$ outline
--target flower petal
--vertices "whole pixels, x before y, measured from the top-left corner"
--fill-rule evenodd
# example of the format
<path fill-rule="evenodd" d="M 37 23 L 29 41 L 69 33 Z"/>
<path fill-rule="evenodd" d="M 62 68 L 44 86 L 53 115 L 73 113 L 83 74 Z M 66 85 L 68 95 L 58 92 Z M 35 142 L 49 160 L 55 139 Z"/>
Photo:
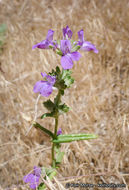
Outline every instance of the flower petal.
<path fill-rule="evenodd" d="M 62 40 L 60 41 L 61 47 L 60 48 L 63 54 L 64 55 L 65 55 L 70 52 L 71 48 L 71 44 L 69 40 Z"/>
<path fill-rule="evenodd" d="M 31 179 L 30 184 L 30 188 L 34 189 L 39 185 L 39 181 L 40 177 L 35 175 L 33 175 L 33 177 Z"/>
<path fill-rule="evenodd" d="M 30 182 L 34 175 L 32 174 L 27 174 L 27 175 L 23 177 L 23 180 L 25 183 L 29 183 Z"/>
<path fill-rule="evenodd" d="M 33 174 L 37 176 L 40 177 L 41 172 L 41 168 L 36 166 L 34 166 L 33 172 L 35 173 Z"/>
<path fill-rule="evenodd" d="M 73 67 L 73 63 L 71 58 L 69 53 L 68 55 L 67 53 L 67 55 L 61 57 L 61 64 L 64 70 L 65 69 L 66 70 L 67 69 L 71 69 Z"/>
<path fill-rule="evenodd" d="M 52 86 L 49 82 L 45 81 L 44 82 L 40 90 L 40 94 L 45 97 L 48 97 L 52 92 Z"/>
<path fill-rule="evenodd" d="M 83 42 L 84 40 L 84 38 L 83 29 L 79 31 L 78 32 L 78 37 L 80 42 Z"/>
<path fill-rule="evenodd" d="M 46 40 L 51 41 L 53 40 L 54 31 L 50 29 L 49 28 L 48 33 L 46 39 Z"/>
<path fill-rule="evenodd" d="M 46 77 L 47 77 L 47 75 L 44 71 L 44 73 L 41 72 L 41 74 L 43 78 Z"/>
<path fill-rule="evenodd" d="M 70 38 L 71 39 L 73 33 L 72 32 L 68 26 L 65 27 L 67 28 L 63 28 L 63 35 L 64 39 L 67 38 L 65 39 Z"/>
<path fill-rule="evenodd" d="M 56 77 L 54 76 L 47 75 L 46 77 L 48 82 L 52 85 L 54 85 L 56 81 Z"/>
<path fill-rule="evenodd" d="M 33 91 L 36 93 L 40 92 L 40 90 L 44 84 L 42 83 L 46 81 L 39 81 L 35 83 L 37 84 L 34 85 Z"/>
<path fill-rule="evenodd" d="M 91 42 L 85 41 L 84 42 L 81 48 L 81 49 L 85 51 L 94 51 L 94 53 L 98 53 L 99 52 L 96 48 Z"/>
<path fill-rule="evenodd" d="M 81 55 L 79 52 L 72 52 L 71 54 L 70 52 L 70 57 L 71 57 L 73 61 L 78 61 L 80 59 Z"/>
<path fill-rule="evenodd" d="M 33 49 L 37 48 L 44 49 L 49 49 L 49 41 L 48 40 L 44 40 L 40 42 L 41 43 L 36 44 L 31 48 Z"/>

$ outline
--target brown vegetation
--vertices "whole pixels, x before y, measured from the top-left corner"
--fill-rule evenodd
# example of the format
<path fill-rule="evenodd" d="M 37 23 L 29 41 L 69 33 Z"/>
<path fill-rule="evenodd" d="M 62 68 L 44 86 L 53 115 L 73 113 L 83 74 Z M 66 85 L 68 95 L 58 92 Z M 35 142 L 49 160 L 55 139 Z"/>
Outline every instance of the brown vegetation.
<path fill-rule="evenodd" d="M 32 45 L 44 39 L 49 28 L 55 31 L 54 38 L 56 39 L 62 36 L 61 29 L 67 25 L 71 28 L 74 33 L 74 38 L 77 38 L 77 31 L 84 28 L 85 39 L 92 42 L 100 50 L 98 55 L 91 52 L 84 52 L 82 57 L 78 63 L 74 65 L 73 72 L 75 79 L 75 83 L 66 93 L 62 100 L 72 108 L 69 113 L 60 117 L 59 125 L 62 129 L 63 133 L 94 133 L 99 135 L 98 139 L 87 141 L 83 141 L 63 144 L 62 148 L 65 152 L 63 162 L 58 174 L 52 184 L 50 184 L 51 189 L 64 189 L 67 181 L 93 184 L 102 183 L 125 183 L 128 190 L 129 178 L 129 146 L 128 142 L 129 136 L 129 10 L 129 0 L 44 0 L 0 0 L 0 23 L 6 23 L 8 27 L 6 42 L 4 46 L 4 50 L 0 57 L 2 73 L 0 69 L 0 184 L 1 189 L 5 190 L 8 186 L 10 190 L 17 189 L 29 189 L 27 185 L 22 182 L 23 176 L 31 171 L 34 165 L 41 166 L 49 166 L 51 161 L 50 152 L 51 145 L 47 136 L 33 128 L 26 137 L 25 135 L 34 117 L 34 106 L 37 95 L 33 93 L 33 86 L 37 80 L 41 79 L 40 72 L 48 72 L 58 64 L 60 67 L 60 57 L 49 51 L 36 49 L 32 52 Z M 52 119 L 37 120 L 48 128 L 52 130 L 54 122 Z M 41 97 L 38 106 L 38 116 L 45 112 L 45 108 L 41 105 L 45 98 Z M 56 92 L 50 96 L 55 97 Z"/>

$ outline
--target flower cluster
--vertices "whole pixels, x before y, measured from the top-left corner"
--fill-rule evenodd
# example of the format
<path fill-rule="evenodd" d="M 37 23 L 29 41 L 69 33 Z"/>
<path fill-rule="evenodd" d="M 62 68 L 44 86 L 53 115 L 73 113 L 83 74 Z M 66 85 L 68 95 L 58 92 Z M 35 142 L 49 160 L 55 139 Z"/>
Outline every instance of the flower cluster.
<path fill-rule="evenodd" d="M 79 48 L 80 50 L 89 51 L 93 51 L 94 53 L 98 53 L 98 51 L 94 45 L 91 42 L 87 41 L 84 40 L 84 35 L 83 30 L 78 31 L 78 41 L 71 40 L 73 34 L 71 30 L 67 25 L 66 28 L 63 28 L 63 39 L 61 40 L 53 40 L 54 31 L 50 29 L 48 32 L 46 39 L 37 44 L 32 47 L 32 49 L 38 48 L 43 49 L 52 49 L 58 54 L 61 56 L 61 64 L 63 69 L 66 70 L 70 69 L 73 67 L 73 63 L 74 61 L 78 61 L 81 57 L 81 55 L 79 51 L 78 53 Z M 56 76 L 52 76 L 48 75 L 45 73 L 41 73 L 44 78 L 45 76 L 46 80 L 44 81 L 38 81 L 35 85 L 33 90 L 35 93 L 39 93 L 38 92 L 43 96 L 48 97 L 52 92 L 53 87 L 56 81 Z"/>
<path fill-rule="evenodd" d="M 54 76 L 47 75 L 46 73 L 41 73 L 42 77 L 46 79 L 47 80 L 43 81 L 42 80 L 37 82 L 34 87 L 33 90 L 36 94 L 38 92 L 43 96 L 48 97 L 52 92 L 52 88 L 56 81 L 56 77 Z"/>
<path fill-rule="evenodd" d="M 73 61 L 77 61 L 80 59 L 81 55 L 77 50 L 92 51 L 94 51 L 94 53 L 98 53 L 98 51 L 94 45 L 90 42 L 89 41 L 85 41 L 84 38 L 83 30 L 78 31 L 78 41 L 75 41 L 71 40 L 73 34 L 69 27 L 68 26 L 65 28 L 63 28 L 63 39 L 59 41 L 53 40 L 54 31 L 50 29 L 48 32 L 46 39 L 37 44 L 32 47 L 32 49 L 36 48 L 45 49 L 53 49 L 57 54 L 61 55 L 61 64 L 63 69 L 71 69 L 73 66 Z"/>
<path fill-rule="evenodd" d="M 39 181 L 41 173 L 41 168 L 34 166 L 33 173 L 27 174 L 29 175 L 24 176 L 23 181 L 26 183 L 30 183 L 30 188 L 35 189 L 37 186 L 38 188 L 39 182 Z"/>

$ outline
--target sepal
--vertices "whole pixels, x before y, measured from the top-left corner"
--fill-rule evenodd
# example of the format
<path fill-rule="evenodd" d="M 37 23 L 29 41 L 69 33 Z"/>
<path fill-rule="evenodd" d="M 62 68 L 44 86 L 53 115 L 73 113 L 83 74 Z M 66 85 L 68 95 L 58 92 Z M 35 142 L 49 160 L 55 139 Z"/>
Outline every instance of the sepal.
<path fill-rule="evenodd" d="M 74 52 L 78 51 L 81 47 L 82 46 L 76 45 L 72 48 L 72 52 Z"/>
<path fill-rule="evenodd" d="M 60 49 L 56 49 L 56 53 L 61 56 L 63 55 L 62 51 Z"/>

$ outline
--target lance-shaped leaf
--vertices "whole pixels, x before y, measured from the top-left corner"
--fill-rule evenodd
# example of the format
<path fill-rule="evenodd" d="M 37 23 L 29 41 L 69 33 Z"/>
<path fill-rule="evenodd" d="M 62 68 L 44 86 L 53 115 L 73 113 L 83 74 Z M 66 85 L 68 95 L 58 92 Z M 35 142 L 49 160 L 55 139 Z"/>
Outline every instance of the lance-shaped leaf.
<path fill-rule="evenodd" d="M 53 141 L 51 142 L 58 143 L 65 143 L 75 141 L 85 140 L 94 139 L 98 137 L 97 135 L 91 134 L 72 134 L 70 135 L 61 135 L 57 136 L 57 139 L 53 139 Z"/>
<path fill-rule="evenodd" d="M 36 128 L 39 128 L 40 129 L 45 133 L 51 137 L 54 138 L 54 134 L 49 130 L 45 128 L 38 123 L 37 122 L 33 122 L 33 126 Z"/>
<path fill-rule="evenodd" d="M 99 137 L 97 135 L 93 134 L 80 133 L 78 134 L 63 134 L 59 136 L 59 138 L 63 138 L 72 137 L 86 137 L 95 136 Z"/>

